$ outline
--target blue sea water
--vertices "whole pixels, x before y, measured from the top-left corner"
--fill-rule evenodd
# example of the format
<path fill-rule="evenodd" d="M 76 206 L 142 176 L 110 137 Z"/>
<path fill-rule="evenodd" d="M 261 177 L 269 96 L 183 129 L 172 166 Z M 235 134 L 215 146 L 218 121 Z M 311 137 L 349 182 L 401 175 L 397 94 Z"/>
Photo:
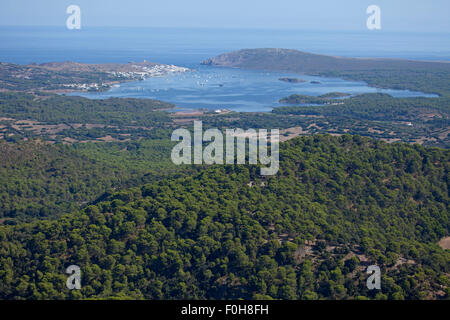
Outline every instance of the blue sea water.
<path fill-rule="evenodd" d="M 275 47 L 296 49 L 314 53 L 355 57 L 379 57 L 427 60 L 450 60 L 450 33 L 395 33 L 382 31 L 362 31 L 358 32 L 340 31 L 327 31 L 243 29 L 158 28 L 84 27 L 80 30 L 69 30 L 63 27 L 0 27 L 0 61 L 24 64 L 34 62 L 39 63 L 53 61 L 76 61 L 86 63 L 95 63 L 140 61 L 144 60 L 185 65 L 197 64 L 201 60 L 232 50 L 247 48 L 260 48 Z"/>
<path fill-rule="evenodd" d="M 74 61 L 86 63 L 124 63 L 143 60 L 183 66 L 196 70 L 196 72 L 172 75 L 167 77 L 149 79 L 141 82 L 127 83 L 106 93 L 94 94 L 81 94 L 93 98 L 102 98 L 112 96 L 125 97 L 153 98 L 175 103 L 180 109 L 201 108 L 225 108 L 238 111 L 267 111 L 278 105 L 277 100 L 292 93 L 316 95 L 334 91 L 341 91 L 354 94 L 359 93 L 381 91 L 357 82 L 299 76 L 308 80 L 319 80 L 321 84 L 301 83 L 297 84 L 278 81 L 279 77 L 292 75 L 232 69 L 221 69 L 198 65 L 203 60 L 230 51 L 245 48 L 275 47 L 296 49 L 314 53 L 356 57 L 381 57 L 426 60 L 450 60 L 450 34 L 440 33 L 422 33 L 351 32 L 290 30 L 213 29 L 149 28 L 84 28 L 80 30 L 70 30 L 60 27 L 0 27 L 0 61 L 24 64 L 33 62 L 40 63 L 54 61 Z M 380 90 L 398 97 L 423 96 L 421 93 L 393 90 Z"/>

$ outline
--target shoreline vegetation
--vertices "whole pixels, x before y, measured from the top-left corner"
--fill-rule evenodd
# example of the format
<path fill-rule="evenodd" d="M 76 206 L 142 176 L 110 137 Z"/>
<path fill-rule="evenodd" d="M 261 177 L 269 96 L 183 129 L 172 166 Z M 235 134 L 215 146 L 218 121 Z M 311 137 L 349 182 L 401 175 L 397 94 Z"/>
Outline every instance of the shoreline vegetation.
<path fill-rule="evenodd" d="M 353 58 L 322 55 L 309 53 L 291 49 L 271 48 L 259 48 L 255 49 L 246 49 L 225 53 L 218 56 L 204 60 L 200 64 L 218 67 L 227 67 L 280 72 L 286 72 L 309 75 L 341 78 L 348 80 L 364 81 L 369 85 L 377 88 L 410 90 L 440 95 L 448 94 L 449 90 L 448 85 L 450 69 L 450 63 L 444 62 L 375 58 Z"/>
<path fill-rule="evenodd" d="M 351 97 L 351 94 L 339 92 L 330 92 L 332 93 L 327 93 L 316 97 L 312 96 L 294 94 L 288 97 L 283 98 L 279 100 L 280 103 L 284 103 L 296 105 L 318 104 L 319 105 L 333 105 L 344 104 L 341 99 Z"/>

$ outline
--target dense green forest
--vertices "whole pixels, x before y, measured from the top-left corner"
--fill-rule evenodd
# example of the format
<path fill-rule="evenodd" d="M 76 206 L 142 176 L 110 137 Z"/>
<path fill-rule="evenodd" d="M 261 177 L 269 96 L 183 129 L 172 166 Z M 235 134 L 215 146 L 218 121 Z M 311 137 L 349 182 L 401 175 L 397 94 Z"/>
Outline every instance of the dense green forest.
<path fill-rule="evenodd" d="M 174 104 L 149 99 L 115 98 L 94 100 L 73 96 L 63 96 L 51 94 L 40 94 L 36 96 L 29 94 L 14 92 L 5 92 L 0 94 L 0 114 L 4 117 L 8 117 L 21 120 L 34 120 L 49 123 L 59 123 L 63 122 L 78 123 L 90 123 L 114 125 L 120 125 L 129 124 L 149 126 L 159 126 L 168 121 L 168 114 L 160 111 L 173 108 Z"/>
<path fill-rule="evenodd" d="M 10 142 L 14 142 L 37 138 L 54 143 L 133 141 L 141 139 L 156 139 L 167 138 L 170 134 L 169 127 L 173 126 L 173 122 L 168 111 L 175 106 L 169 103 L 148 99 L 127 99 L 115 98 L 94 100 L 73 96 L 63 96 L 43 93 L 31 94 L 20 92 L 2 92 L 0 96 L 0 138 Z"/>
<path fill-rule="evenodd" d="M 81 211 L 52 220 L 0 226 L 0 296 L 5 299 L 124 298 L 171 299 L 200 298 L 325 299 L 440 299 L 449 297 L 450 253 L 437 246 L 438 239 L 449 235 L 449 151 L 415 145 L 390 144 L 357 136 L 345 135 L 341 137 L 317 135 L 290 140 L 281 145 L 280 172 L 275 176 L 262 179 L 256 166 L 211 166 L 204 170 L 176 178 L 169 178 L 114 193 Z M 369 291 L 366 287 L 365 266 L 376 263 L 382 269 L 382 289 Z M 80 265 L 82 272 L 82 290 L 65 289 L 66 275 L 63 270 L 71 264 Z"/>
<path fill-rule="evenodd" d="M 36 97 L 30 94 L 6 92 L 0 94 L 0 108 L 3 116 L 18 119 L 0 121 L 0 132 L 6 141 L 0 140 L 1 155 L 0 176 L 0 220 L 5 223 L 40 218 L 51 218 L 82 208 L 108 192 L 118 188 L 125 188 L 156 180 L 176 172 L 180 173 L 194 169 L 174 167 L 169 157 L 172 144 L 169 140 L 172 129 L 179 126 L 164 109 L 173 105 L 151 100 L 129 99 L 90 100 L 85 98 L 57 96 L 52 94 L 43 94 Z M 444 98 L 434 99 L 424 98 L 396 99 L 384 94 L 367 94 L 344 99 L 344 104 L 338 106 L 330 105 L 307 107 L 278 107 L 271 113 L 233 113 L 222 115 L 205 114 L 199 118 L 203 121 L 205 128 L 281 128 L 283 135 L 288 136 L 295 127 L 304 128 L 300 135 L 309 135 L 326 132 L 334 134 L 359 134 L 381 139 L 390 139 L 415 143 L 426 137 L 421 143 L 449 147 L 448 133 L 449 121 L 441 102 Z M 104 136 L 112 139 L 107 143 L 103 143 Z M 414 122 L 413 126 L 405 125 L 409 121 Z M 329 96 L 319 97 L 328 101 Z M 46 140 L 56 144 L 51 145 Z M 189 120 L 185 125 L 189 127 Z"/>
<path fill-rule="evenodd" d="M 350 94 L 348 94 L 337 92 L 330 92 L 332 93 L 323 94 L 318 96 L 314 96 L 302 95 L 294 94 L 288 97 L 283 98 L 279 100 L 280 103 L 295 104 L 299 105 L 306 104 L 317 104 L 321 105 L 334 103 L 338 103 L 345 102 L 338 98 L 342 98 L 350 96 Z"/>
<path fill-rule="evenodd" d="M 155 139 L 118 143 L 92 143 L 71 145 L 50 145 L 35 140 L 24 142 L 14 143 L 0 142 L 0 220 L 10 224 L 22 220 L 31 220 L 37 218 L 54 218 L 63 213 L 69 213 L 77 210 L 104 195 L 117 189 L 138 185 L 172 175 L 179 171 L 188 172 L 195 168 L 184 168 L 176 167 L 170 160 L 170 154 L 173 143 L 166 139 L 162 140 Z"/>

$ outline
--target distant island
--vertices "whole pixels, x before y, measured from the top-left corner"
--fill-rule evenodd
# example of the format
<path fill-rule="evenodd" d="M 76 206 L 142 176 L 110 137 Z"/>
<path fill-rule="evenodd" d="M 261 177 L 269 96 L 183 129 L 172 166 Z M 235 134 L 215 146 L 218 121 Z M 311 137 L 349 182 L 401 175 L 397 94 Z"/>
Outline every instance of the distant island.
<path fill-rule="evenodd" d="M 291 78 L 287 77 L 283 77 L 278 79 L 281 81 L 291 83 L 303 83 L 308 81 L 298 78 Z"/>

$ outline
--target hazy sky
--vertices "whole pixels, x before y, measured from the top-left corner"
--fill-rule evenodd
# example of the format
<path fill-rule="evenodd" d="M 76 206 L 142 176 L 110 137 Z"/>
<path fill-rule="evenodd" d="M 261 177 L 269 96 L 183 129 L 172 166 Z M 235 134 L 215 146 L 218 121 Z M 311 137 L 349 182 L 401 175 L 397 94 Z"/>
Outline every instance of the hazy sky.
<path fill-rule="evenodd" d="M 126 26 L 179 27 L 252 28 L 286 28 L 328 30 L 364 30 L 366 26 L 366 8 L 373 3 L 381 7 L 382 31 L 450 32 L 450 0 L 277 0 L 101 0 L 0 0 L 0 25 L 57 25 L 64 26 L 67 18 L 66 9 L 71 3 L 80 6 L 82 15 L 82 26 Z"/>

